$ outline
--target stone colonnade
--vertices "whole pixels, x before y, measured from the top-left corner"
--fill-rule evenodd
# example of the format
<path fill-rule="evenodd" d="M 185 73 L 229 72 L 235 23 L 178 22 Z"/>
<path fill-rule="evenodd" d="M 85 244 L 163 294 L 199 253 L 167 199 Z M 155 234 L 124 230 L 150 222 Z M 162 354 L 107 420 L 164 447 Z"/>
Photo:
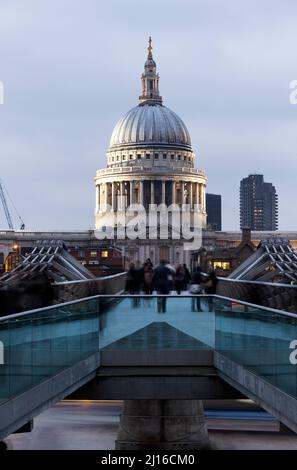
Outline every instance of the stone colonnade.
<path fill-rule="evenodd" d="M 100 212 L 104 212 L 107 205 L 111 206 L 114 210 L 118 210 L 118 198 L 121 197 L 125 207 L 134 204 L 148 205 L 149 204 L 189 204 L 192 210 L 195 205 L 200 205 L 204 213 L 206 210 L 206 189 L 205 184 L 198 182 L 182 180 L 156 179 L 144 179 L 140 180 L 124 180 L 98 183 L 96 186 L 96 213 Z"/>

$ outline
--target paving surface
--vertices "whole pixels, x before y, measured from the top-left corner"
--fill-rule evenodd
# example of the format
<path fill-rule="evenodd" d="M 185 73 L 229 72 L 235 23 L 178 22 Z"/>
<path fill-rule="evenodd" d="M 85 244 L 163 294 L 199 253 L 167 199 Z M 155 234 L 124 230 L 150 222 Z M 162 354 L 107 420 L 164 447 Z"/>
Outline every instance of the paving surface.
<path fill-rule="evenodd" d="M 11 435 L 6 441 L 11 449 L 20 450 L 113 450 L 119 422 L 119 417 L 122 407 L 120 403 L 68 402 L 61 402 L 36 418 L 34 422 L 34 430 L 30 433 Z M 276 423 L 272 420 L 261 420 L 257 414 L 252 421 L 252 432 L 246 432 L 247 428 L 251 427 L 251 423 L 243 417 L 251 415 L 242 413 L 241 419 L 231 420 L 223 416 L 208 420 L 210 438 L 216 449 L 244 450 L 251 449 L 297 450 L 297 436 L 289 433 L 285 434 L 276 432 Z M 224 431 L 220 430 L 220 426 L 224 428 Z"/>

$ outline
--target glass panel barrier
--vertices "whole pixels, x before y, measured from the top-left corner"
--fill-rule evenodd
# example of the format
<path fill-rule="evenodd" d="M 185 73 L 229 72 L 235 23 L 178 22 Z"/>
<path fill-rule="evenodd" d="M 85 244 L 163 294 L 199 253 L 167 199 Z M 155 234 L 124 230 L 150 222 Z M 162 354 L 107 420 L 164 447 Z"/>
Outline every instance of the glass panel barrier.
<path fill-rule="evenodd" d="M 290 316 L 260 307 L 247 305 L 237 301 L 215 299 L 215 349 L 225 356 L 242 365 L 249 370 L 292 396 L 297 397 L 297 365 L 292 364 L 290 360 L 291 349 L 289 344 L 297 338 L 297 316 Z"/>
<path fill-rule="evenodd" d="M 0 340 L 4 347 L 4 364 L 0 366 L 0 404 L 98 351 L 104 348 L 111 350 L 175 350 L 214 349 L 253 372 L 287 393 L 297 397 L 297 365 L 290 364 L 290 342 L 297 338 L 297 316 L 289 316 L 276 311 L 246 304 L 235 300 L 209 296 L 188 295 L 152 296 L 138 295 L 140 296 L 98 296 L 0 319 Z"/>
<path fill-rule="evenodd" d="M 0 340 L 3 345 L 3 362 L 0 366 L 0 404 L 4 401 L 25 391 L 62 370 L 91 355 L 99 350 L 99 342 L 98 299 L 90 299 L 85 301 L 30 312 L 0 319 Z"/>

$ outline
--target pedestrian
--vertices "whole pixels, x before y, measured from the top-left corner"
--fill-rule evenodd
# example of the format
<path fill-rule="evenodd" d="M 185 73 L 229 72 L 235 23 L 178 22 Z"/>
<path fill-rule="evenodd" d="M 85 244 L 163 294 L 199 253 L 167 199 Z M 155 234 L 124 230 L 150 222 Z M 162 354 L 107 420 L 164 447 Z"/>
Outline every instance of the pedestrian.
<path fill-rule="evenodd" d="M 200 266 L 197 266 L 194 270 L 191 277 L 191 284 L 190 291 L 193 296 L 192 299 L 192 311 L 196 311 L 196 307 L 198 312 L 202 312 L 201 304 L 201 300 L 200 296 L 204 291 L 203 286 L 203 282 L 202 271 Z"/>
<path fill-rule="evenodd" d="M 207 301 L 208 299 L 209 311 L 213 312 L 213 297 L 216 293 L 217 283 L 218 285 L 218 280 L 216 275 L 214 269 L 210 269 L 208 275 L 207 279 L 205 283 L 205 292 L 208 296 Z"/>
<path fill-rule="evenodd" d="M 185 273 L 184 288 L 183 290 L 187 290 L 188 288 L 188 284 L 190 283 L 191 279 L 191 275 L 189 270 L 186 264 L 184 262 L 183 267 Z"/>
<path fill-rule="evenodd" d="M 137 263 L 136 272 L 136 277 L 135 281 L 136 283 L 136 287 L 135 292 L 138 293 L 144 291 L 144 272 L 146 264 L 145 262 L 141 267 L 140 262 Z"/>
<path fill-rule="evenodd" d="M 151 264 L 146 263 L 144 267 L 143 286 L 144 293 L 148 295 L 151 295 L 153 291 L 153 290 L 154 271 Z"/>
<path fill-rule="evenodd" d="M 178 265 L 175 275 L 175 289 L 178 295 L 180 295 L 182 290 L 184 289 L 185 281 L 185 273 L 184 269 L 182 265 Z"/>
<path fill-rule="evenodd" d="M 153 264 L 150 258 L 146 258 L 148 259 L 145 261 L 145 264 L 149 266 L 153 269 Z"/>
<path fill-rule="evenodd" d="M 168 295 L 170 291 L 172 273 L 170 269 L 166 265 L 166 261 L 162 260 L 155 270 L 154 273 L 154 286 L 159 296 L 160 295 Z M 158 313 L 166 313 L 166 297 L 157 297 L 158 309 Z"/>
<path fill-rule="evenodd" d="M 134 263 L 131 263 L 129 267 L 129 269 L 127 273 L 126 284 L 125 289 L 128 293 L 133 295 L 136 291 L 136 287 L 137 283 L 136 281 L 137 275 L 137 271 Z"/>
<path fill-rule="evenodd" d="M 167 262 L 165 262 L 165 265 L 167 269 L 168 269 L 170 274 L 169 273 L 168 279 L 169 283 L 169 291 L 175 290 L 174 289 L 174 280 L 176 271 L 174 267 Z"/>

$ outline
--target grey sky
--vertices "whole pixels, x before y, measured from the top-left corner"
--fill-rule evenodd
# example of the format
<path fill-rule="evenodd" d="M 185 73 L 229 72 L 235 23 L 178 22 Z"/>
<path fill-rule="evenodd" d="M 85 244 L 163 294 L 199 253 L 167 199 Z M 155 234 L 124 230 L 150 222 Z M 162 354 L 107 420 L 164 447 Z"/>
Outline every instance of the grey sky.
<path fill-rule="evenodd" d="M 160 90 L 165 104 L 182 117 L 190 132 L 198 166 L 207 169 L 208 191 L 223 194 L 223 229 L 239 229 L 238 191 L 240 179 L 250 173 L 261 172 L 267 181 L 275 184 L 279 197 L 279 228 L 285 230 L 297 230 L 297 131 L 297 107 L 289 104 L 289 82 L 297 77 L 296 47 L 297 41 L 297 2 L 293 0 L 182 0 L 151 0 L 145 3 L 134 0 L 0 0 L 0 78 L 5 84 L 5 104 L 0 106 L 0 140 L 1 176 L 29 229 L 86 229 L 94 227 L 94 180 L 95 170 L 106 166 L 105 154 L 114 125 L 123 114 L 137 104 L 148 36 L 153 37 L 154 55 L 160 75 Z M 0 228 L 7 227 L 0 207 Z"/>

